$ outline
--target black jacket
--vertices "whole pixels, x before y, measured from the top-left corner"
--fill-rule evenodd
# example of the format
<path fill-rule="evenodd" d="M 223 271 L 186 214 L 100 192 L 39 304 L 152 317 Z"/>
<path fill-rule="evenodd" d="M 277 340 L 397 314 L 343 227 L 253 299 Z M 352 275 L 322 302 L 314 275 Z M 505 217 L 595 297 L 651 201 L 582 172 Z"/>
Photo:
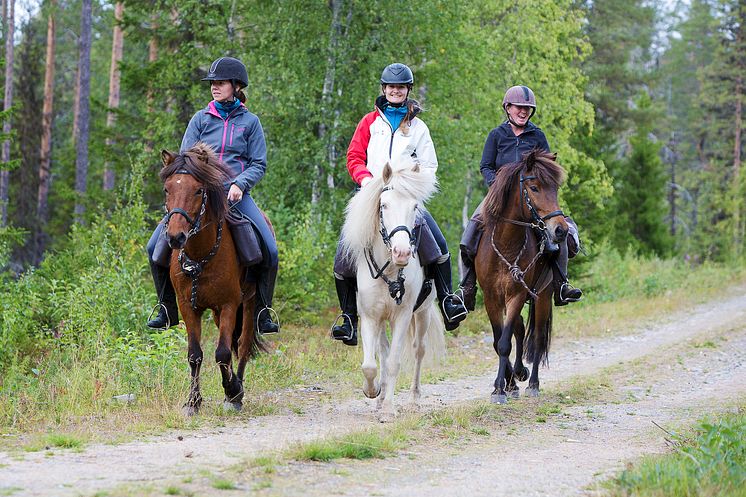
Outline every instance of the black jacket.
<path fill-rule="evenodd" d="M 540 129 L 529 121 L 526 128 L 520 136 L 515 136 L 508 121 L 505 122 L 490 132 L 486 140 L 480 165 L 480 170 L 486 185 L 491 185 L 495 178 L 497 170 L 503 165 L 520 161 L 523 155 L 537 147 L 542 150 L 550 152 L 550 148 L 545 135 Z"/>

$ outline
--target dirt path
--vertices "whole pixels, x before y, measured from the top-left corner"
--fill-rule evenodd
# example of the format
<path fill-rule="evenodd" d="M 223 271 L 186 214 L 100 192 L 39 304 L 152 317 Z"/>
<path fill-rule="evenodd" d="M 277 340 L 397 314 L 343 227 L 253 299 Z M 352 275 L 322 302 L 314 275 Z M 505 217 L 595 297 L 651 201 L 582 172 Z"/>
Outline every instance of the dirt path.
<path fill-rule="evenodd" d="M 325 464 L 293 463 L 283 467 L 259 485 L 250 479 L 238 483 L 239 492 L 266 495 L 484 495 L 583 495 L 603 476 L 618 469 L 627 460 L 664 449 L 663 435 L 650 421 L 666 424 L 688 421 L 746 398 L 746 288 L 736 288 L 730 297 L 674 315 L 660 323 L 624 336 L 577 341 L 557 341 L 553 346 L 552 367 L 542 371 L 542 387 L 550 390 L 579 375 L 588 375 L 623 362 L 632 364 L 636 371 L 615 381 L 614 389 L 624 393 L 623 400 L 563 409 L 562 414 L 524 430 L 491 429 L 489 436 L 466 442 L 415 446 L 399 456 L 382 460 Z M 260 417 L 238 426 L 181 433 L 114 446 L 92 445 L 80 452 L 12 454 L 0 452 L 0 494 L 47 496 L 78 496 L 107 490 L 114 495 L 161 495 L 169 485 L 189 489 L 196 495 L 234 494 L 210 487 L 204 469 L 214 475 L 238 463 L 300 442 L 377 424 L 371 401 L 356 398 L 336 405 L 317 405 L 301 415 Z M 490 397 L 493 373 L 424 386 L 423 408 L 427 410 Z"/>

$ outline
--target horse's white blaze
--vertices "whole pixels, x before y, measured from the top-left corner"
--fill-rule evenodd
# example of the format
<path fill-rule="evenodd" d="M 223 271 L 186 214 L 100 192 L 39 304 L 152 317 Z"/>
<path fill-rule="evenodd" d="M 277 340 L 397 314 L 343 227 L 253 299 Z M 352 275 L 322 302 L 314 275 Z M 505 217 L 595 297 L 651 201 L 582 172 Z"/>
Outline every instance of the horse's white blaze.
<path fill-rule="evenodd" d="M 434 175 L 429 170 L 395 169 L 385 186 L 382 178 L 373 178 L 348 204 L 342 239 L 346 251 L 357 267 L 358 294 L 357 298 L 363 353 L 362 369 L 364 377 L 363 391 L 367 397 L 378 396 L 377 404 L 381 409 L 381 420 L 390 420 L 396 412 L 393 402 L 396 382 L 402 363 L 402 355 L 415 357 L 415 373 L 412 386 L 412 399 L 415 403 L 420 394 L 420 368 L 426 353 L 441 357 L 445 352 L 442 322 L 431 298 L 414 313 L 413 309 L 424 280 L 424 273 L 410 244 L 409 234 L 404 230 L 397 231 L 391 238 L 391 251 L 385 244 L 380 234 L 381 220 L 389 233 L 399 226 L 405 226 L 411 234 L 415 222 L 417 205 L 423 205 L 437 187 Z M 391 297 L 388 286 L 382 278 L 373 279 L 366 258 L 370 253 L 379 267 L 383 267 L 391 259 L 391 263 L 383 274 L 391 281 L 397 280 L 399 269 L 403 271 L 405 290 L 400 305 Z M 386 334 L 386 322 L 391 326 L 392 338 L 390 345 Z M 379 363 L 381 372 L 377 382 Z"/>

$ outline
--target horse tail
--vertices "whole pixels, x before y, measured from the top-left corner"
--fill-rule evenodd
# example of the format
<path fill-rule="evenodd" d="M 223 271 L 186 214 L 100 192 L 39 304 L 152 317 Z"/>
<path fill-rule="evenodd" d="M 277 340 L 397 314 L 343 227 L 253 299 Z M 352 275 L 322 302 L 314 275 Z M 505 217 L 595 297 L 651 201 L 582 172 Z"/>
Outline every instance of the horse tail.
<path fill-rule="evenodd" d="M 266 345 L 263 340 L 256 326 L 252 325 L 250 334 L 249 335 L 250 341 L 248 353 L 248 358 L 250 359 L 256 357 L 259 353 L 267 351 Z M 238 357 L 238 345 L 242 332 L 244 316 L 244 305 L 242 302 L 239 306 L 232 336 L 232 349 L 234 354 Z"/>
<path fill-rule="evenodd" d="M 548 355 L 551 339 L 553 312 L 553 307 L 549 306 L 548 314 L 543 322 L 541 329 L 536 330 L 537 319 L 535 302 L 532 298 L 529 303 L 528 322 L 528 328 L 524 340 L 524 359 L 532 364 L 540 360 L 544 365 L 548 365 Z"/>
<path fill-rule="evenodd" d="M 446 350 L 444 327 L 440 314 L 434 304 L 428 305 L 423 303 L 423 308 L 414 315 L 411 323 L 408 329 L 408 338 L 402 354 L 402 364 L 411 369 L 415 362 L 415 349 L 417 334 L 417 328 L 424 325 L 426 328 L 423 339 L 423 344 L 425 353 L 422 362 L 423 366 L 430 367 L 441 364 L 445 358 Z"/>

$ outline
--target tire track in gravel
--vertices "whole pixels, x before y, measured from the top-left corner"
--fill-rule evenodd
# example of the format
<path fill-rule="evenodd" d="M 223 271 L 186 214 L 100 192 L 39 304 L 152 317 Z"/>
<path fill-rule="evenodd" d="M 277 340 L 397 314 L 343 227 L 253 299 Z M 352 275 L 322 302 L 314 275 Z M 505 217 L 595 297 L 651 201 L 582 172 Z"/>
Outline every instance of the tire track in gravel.
<path fill-rule="evenodd" d="M 164 488 L 180 474 L 196 474 L 205 469 L 216 471 L 270 451 L 279 450 L 301 442 L 339 434 L 377 424 L 372 400 L 354 399 L 334 404 L 322 404 L 308 408 L 303 415 L 274 415 L 255 418 L 239 425 L 181 433 L 182 440 L 177 440 L 177 433 L 114 446 L 92 444 L 79 453 L 65 452 L 48 458 L 44 453 L 14 454 L 0 451 L 0 488 L 16 488 L 14 495 L 52 496 L 78 496 L 126 485 L 147 483 L 155 488 Z M 485 495 L 501 494 L 509 480 L 523 495 L 566 495 L 566 492 L 549 493 L 534 486 L 535 475 L 528 476 L 531 466 L 547 471 L 555 460 L 556 471 L 563 472 L 561 462 L 572 452 L 593 463 L 581 471 L 582 467 L 565 468 L 564 473 L 577 473 L 584 484 L 591 483 L 594 471 L 608 471 L 609 465 L 661 446 L 648 447 L 642 432 L 626 422 L 639 416 L 627 416 L 617 420 L 618 430 L 603 426 L 599 433 L 610 437 L 608 443 L 595 444 L 559 443 L 541 445 L 547 453 L 542 455 L 539 446 L 532 446 L 537 440 L 574 439 L 564 428 L 553 426 L 539 427 L 529 439 L 514 442 L 521 447 L 503 466 L 495 464 L 505 447 L 486 447 L 483 457 L 464 455 L 462 472 L 450 471 L 458 466 L 458 460 L 434 458 L 430 468 L 433 475 L 451 475 L 447 478 L 428 479 L 436 486 L 416 485 L 420 471 L 408 472 L 400 457 L 376 463 L 383 468 L 403 464 L 395 474 L 408 476 L 400 480 L 390 477 L 391 487 L 378 483 L 374 491 L 386 495 L 448 495 L 436 489 L 452 488 L 452 492 Z M 553 345 L 551 368 L 542 370 L 542 387 L 550 388 L 577 375 L 586 375 L 622 361 L 629 361 L 671 344 L 704 336 L 709 331 L 746 324 L 746 288 L 739 287 L 728 291 L 729 297 L 671 315 L 663 322 L 624 336 L 573 341 L 557 340 Z M 426 411 L 470 401 L 488 399 L 494 377 L 491 371 L 483 375 L 446 381 L 423 387 L 422 409 Z M 724 368 L 740 380 L 730 385 L 727 380 L 703 384 L 701 394 L 689 388 L 677 393 L 696 410 L 713 403 L 718 405 L 742 391 L 745 384 L 743 360 L 740 365 Z M 621 452 L 605 462 L 603 447 L 618 443 L 630 429 L 630 452 Z M 634 403 L 640 408 L 650 402 L 648 413 L 666 413 L 668 402 L 653 398 Z M 468 467 L 480 468 L 479 474 L 492 475 L 488 486 L 470 486 L 480 479 L 469 476 Z M 303 495 L 315 487 L 306 485 L 299 486 Z M 292 485 L 288 485 L 280 495 L 292 495 Z M 567 481 L 568 488 L 577 489 L 578 481 Z M 416 471 L 424 464 L 416 459 L 412 463 Z M 397 488 L 409 488 L 408 493 L 394 493 Z M 681 406 L 670 409 L 671 420 Z M 367 487 L 357 487 L 357 493 L 372 490 Z M 709 376 L 701 374 L 694 377 L 706 381 Z M 578 422 L 578 430 L 591 429 Z M 465 482 L 463 486 L 453 485 L 457 481 Z M 640 437 L 640 444 L 631 444 Z M 511 434 L 506 443 L 511 446 Z"/>

